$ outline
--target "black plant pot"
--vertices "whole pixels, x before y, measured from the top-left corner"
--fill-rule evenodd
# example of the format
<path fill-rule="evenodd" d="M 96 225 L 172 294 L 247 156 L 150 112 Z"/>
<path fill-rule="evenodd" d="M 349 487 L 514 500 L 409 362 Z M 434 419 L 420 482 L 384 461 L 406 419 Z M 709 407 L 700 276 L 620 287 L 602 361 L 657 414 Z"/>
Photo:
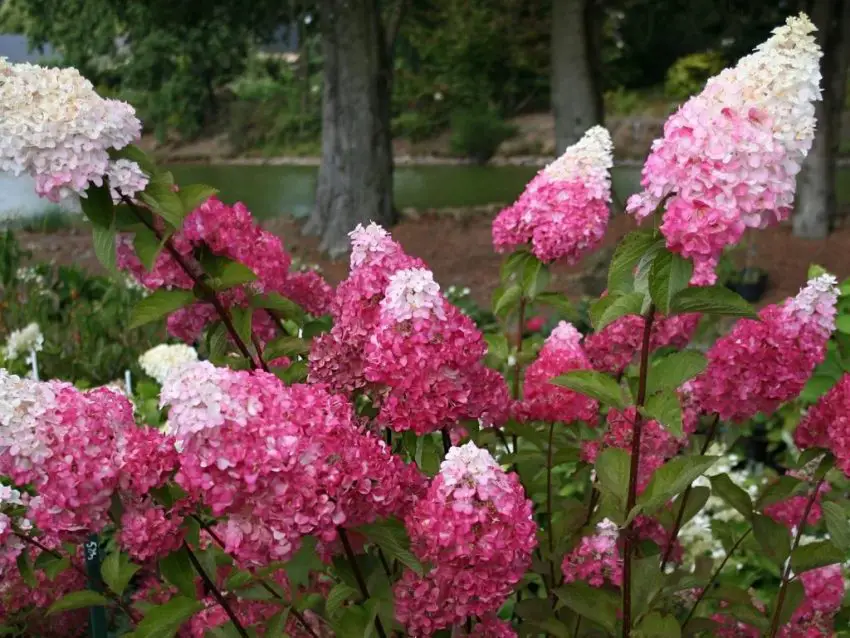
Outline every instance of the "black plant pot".
<path fill-rule="evenodd" d="M 733 280 L 727 283 L 727 287 L 737 293 L 750 303 L 754 303 L 760 300 L 763 296 L 767 288 L 768 280 L 768 274 L 764 272 L 754 271 L 747 269 L 742 269 Z"/>

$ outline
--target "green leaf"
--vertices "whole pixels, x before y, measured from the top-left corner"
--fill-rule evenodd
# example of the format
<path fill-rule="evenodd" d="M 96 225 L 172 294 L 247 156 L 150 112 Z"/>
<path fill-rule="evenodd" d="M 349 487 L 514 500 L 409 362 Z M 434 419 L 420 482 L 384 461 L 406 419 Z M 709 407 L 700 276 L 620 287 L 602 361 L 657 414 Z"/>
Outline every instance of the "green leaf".
<path fill-rule="evenodd" d="M 319 558 L 316 552 L 316 540 L 312 537 L 307 537 L 302 540 L 301 546 L 292 558 L 286 563 L 285 570 L 290 582 L 290 586 L 295 590 L 299 587 L 308 585 L 311 571 L 321 571 L 325 569 L 325 565 Z"/>
<path fill-rule="evenodd" d="M 773 482 L 766 486 L 756 501 L 756 509 L 761 510 L 773 504 L 784 501 L 793 496 L 805 493 L 808 488 L 808 483 L 786 473 Z"/>
<path fill-rule="evenodd" d="M 838 549 L 831 541 L 820 541 L 797 547 L 791 554 L 791 563 L 793 571 L 797 574 L 816 568 L 837 563 L 844 563 L 847 559 L 847 553 Z"/>
<path fill-rule="evenodd" d="M 301 338 L 282 335 L 267 344 L 263 352 L 263 356 L 265 360 L 270 361 L 282 356 L 292 357 L 307 354 L 310 349 L 310 343 Z"/>
<path fill-rule="evenodd" d="M 116 550 L 111 553 L 106 557 L 101 566 L 101 574 L 104 581 L 111 591 L 118 595 L 122 595 L 133 576 L 141 567 L 131 563 L 128 556 Z"/>
<path fill-rule="evenodd" d="M 841 332 L 846 334 L 850 334 L 850 315 L 841 315 L 836 318 L 836 329 Z"/>
<path fill-rule="evenodd" d="M 212 288 L 217 291 L 226 290 L 233 287 L 255 281 L 257 277 L 253 270 L 244 264 L 229 260 L 224 264 L 214 273 L 210 273 L 211 277 L 209 283 Z"/>
<path fill-rule="evenodd" d="M 57 557 L 49 553 L 43 552 L 37 558 L 35 562 L 35 568 L 42 570 L 47 576 L 49 580 L 53 581 L 61 572 L 70 567 L 70 560 L 68 556 Z"/>
<path fill-rule="evenodd" d="M 626 400 L 622 389 L 615 379 L 605 374 L 590 370 L 574 370 L 549 380 L 552 384 L 571 389 L 579 393 L 598 400 L 608 405 L 621 409 L 626 406 Z"/>
<path fill-rule="evenodd" d="M 564 294 L 556 292 L 542 292 L 537 295 L 535 303 L 549 306 L 559 311 L 563 316 L 572 321 L 577 320 L 578 314 L 574 306 Z"/>
<path fill-rule="evenodd" d="M 99 261 L 108 272 L 113 273 L 116 271 L 116 234 L 113 226 L 106 227 L 94 225 L 92 229 L 93 239 L 93 246 L 95 254 Z"/>
<path fill-rule="evenodd" d="M 682 492 L 697 478 L 716 462 L 718 457 L 700 456 L 685 456 L 673 458 L 654 472 L 650 481 L 643 493 L 639 497 L 636 509 L 644 510 L 652 510 L 664 504 L 674 496 Z M 634 514 L 630 513 L 630 517 Z"/>
<path fill-rule="evenodd" d="M 633 272 L 641 257 L 652 249 L 660 247 L 662 241 L 656 231 L 635 231 L 625 236 L 616 248 L 609 267 L 607 288 L 610 295 L 615 292 L 632 293 L 632 286 L 634 278 Z"/>
<path fill-rule="evenodd" d="M 590 307 L 590 318 L 595 331 L 598 332 L 617 319 L 627 315 L 640 315 L 644 300 L 644 294 L 637 292 L 625 294 L 609 294 L 601 298 Z"/>
<path fill-rule="evenodd" d="M 209 359 L 215 363 L 219 362 L 226 354 L 228 350 L 228 333 L 226 328 L 220 320 L 211 325 L 207 332 L 207 346 Z"/>
<path fill-rule="evenodd" d="M 620 601 L 614 593 L 604 589 L 594 588 L 582 581 L 576 581 L 557 588 L 555 592 L 559 600 L 567 607 L 576 613 L 598 624 L 610 633 L 615 631 Z"/>
<path fill-rule="evenodd" d="M 239 307 L 235 306 L 230 308 L 231 319 L 236 332 L 245 345 L 250 349 L 252 345 L 252 321 L 254 308 L 248 307 Z"/>
<path fill-rule="evenodd" d="M 133 329 L 162 318 L 167 315 L 194 302 L 196 296 L 190 291 L 177 289 L 173 290 L 160 289 L 139 301 L 134 308 L 129 328 Z"/>
<path fill-rule="evenodd" d="M 673 616 L 663 615 L 658 612 L 652 612 L 644 617 L 637 626 L 635 631 L 631 632 L 631 636 L 646 638 L 681 638 L 681 631 L 679 623 Z"/>
<path fill-rule="evenodd" d="M 33 567 L 29 553 L 24 551 L 20 554 L 19 554 L 16 560 L 18 570 L 22 579 L 25 584 L 32 588 L 37 588 L 37 582 L 33 571 Z"/>
<path fill-rule="evenodd" d="M 212 196 L 218 193 L 218 189 L 202 184 L 189 184 L 191 185 L 181 186 L 177 194 L 179 197 L 186 215 L 192 212 Z"/>
<path fill-rule="evenodd" d="M 549 281 L 549 270 L 540 260 L 533 256 L 526 261 L 523 269 L 522 286 L 524 294 L 528 300 L 533 301 L 539 293 L 543 292 L 548 285 Z"/>
<path fill-rule="evenodd" d="M 845 552 L 850 552 L 850 522 L 848 522 L 848 512 L 840 504 L 833 502 L 823 502 L 822 507 L 823 513 L 827 529 L 831 539 L 835 546 Z"/>
<path fill-rule="evenodd" d="M 512 284 L 501 291 L 494 293 L 493 311 L 496 316 L 504 319 L 509 315 L 511 311 L 518 307 L 522 294 L 522 287 L 518 284 Z"/>
<path fill-rule="evenodd" d="M 286 318 L 298 320 L 303 319 L 305 312 L 300 306 L 291 300 L 276 293 L 266 293 L 268 294 L 255 296 L 251 298 L 250 303 L 252 307 L 272 310 Z"/>
<path fill-rule="evenodd" d="M 520 275 L 524 270 L 526 262 L 532 259 L 537 259 L 529 251 L 520 249 L 510 254 L 503 263 L 500 270 L 500 277 L 503 282 L 507 282 L 511 279 Z"/>
<path fill-rule="evenodd" d="M 290 608 L 288 607 L 282 611 L 279 612 L 270 618 L 266 625 L 265 629 L 264 638 L 283 638 L 285 634 L 285 628 L 290 612 Z"/>
<path fill-rule="evenodd" d="M 779 614 L 779 626 L 784 627 L 790 621 L 793 614 L 805 598 L 805 591 L 801 581 L 798 579 L 787 584 L 786 591 L 786 596 Z M 775 605 L 778 601 L 774 599 L 773 604 Z"/>
<path fill-rule="evenodd" d="M 620 510 L 620 518 L 622 516 L 626 501 L 628 490 L 631 459 L 627 451 L 619 448 L 609 448 L 602 451 L 597 458 L 595 465 L 600 490 L 609 494 L 615 499 Z"/>
<path fill-rule="evenodd" d="M 502 334 L 485 334 L 484 337 L 487 343 L 487 353 L 500 361 L 498 362 L 503 362 L 509 357 L 509 345 L 506 336 Z"/>
<path fill-rule="evenodd" d="M 53 603 L 47 611 L 47 615 L 51 615 L 59 612 L 95 606 L 104 606 L 109 604 L 109 601 L 102 595 L 96 592 L 88 590 L 82 590 L 70 593 Z"/>
<path fill-rule="evenodd" d="M 790 550 L 790 537 L 788 529 L 764 515 L 756 515 L 753 519 L 753 529 L 754 535 L 759 545 L 766 556 L 776 564 L 781 566 L 788 557 Z"/>
<path fill-rule="evenodd" d="M 649 289 L 652 300 L 658 310 L 665 314 L 669 312 L 673 297 L 688 286 L 693 271 L 693 267 L 690 261 L 665 249 L 661 249 L 653 261 L 649 277 Z"/>
<path fill-rule="evenodd" d="M 752 518 L 753 514 L 753 506 L 752 501 L 748 493 L 743 489 L 734 483 L 726 473 L 723 473 L 710 477 L 713 492 L 718 496 L 726 503 L 744 516 L 748 520 Z"/>
<path fill-rule="evenodd" d="M 549 635 L 553 636 L 556 638 L 571 638 L 571 634 L 569 629 L 564 623 L 553 616 L 544 619 L 528 621 L 531 626 L 540 630 L 548 636 Z"/>
<path fill-rule="evenodd" d="M 95 228 L 109 228 L 113 226 L 114 212 L 114 206 L 108 185 L 104 182 L 101 186 L 90 185 L 86 190 L 86 196 L 80 198 L 80 202 L 82 210 L 86 217 L 91 221 Z"/>
<path fill-rule="evenodd" d="M 750 304 L 739 295 L 724 286 L 710 286 L 708 287 L 693 287 L 682 290 L 673 297 L 670 306 L 670 314 L 695 313 L 703 313 L 757 319 L 757 315 Z"/>
<path fill-rule="evenodd" d="M 683 436 L 682 410 L 677 392 L 672 389 L 665 389 L 649 397 L 645 405 L 641 410 L 648 418 L 656 420 L 668 429 L 677 438 Z"/>
<path fill-rule="evenodd" d="M 676 352 L 662 359 L 648 370 L 647 394 L 651 395 L 663 389 L 677 390 L 685 382 L 701 373 L 707 367 L 707 361 L 704 355 L 694 350 Z"/>
<path fill-rule="evenodd" d="M 356 589 L 344 583 L 337 583 L 330 591 L 327 596 L 325 607 L 328 618 L 333 619 L 348 600 L 357 597 L 358 593 Z"/>
<path fill-rule="evenodd" d="M 698 513 L 702 510 L 711 494 L 711 490 L 705 486 L 693 486 L 689 492 L 682 519 L 682 526 L 689 521 Z M 678 512 L 684 493 L 675 500 L 673 507 L 673 512 Z"/>
<path fill-rule="evenodd" d="M 173 638 L 181 626 L 195 614 L 204 608 L 203 603 L 183 596 L 175 596 L 165 603 L 161 605 L 151 607 L 132 634 L 132 638 Z"/>
<path fill-rule="evenodd" d="M 142 227 L 134 231 L 133 241 L 135 251 L 146 270 L 151 271 L 156 263 L 156 260 L 163 247 L 164 243 L 158 239 L 155 233 L 146 227 Z"/>
<path fill-rule="evenodd" d="M 185 216 L 189 211 L 185 210 L 180 197 L 173 189 L 173 178 L 170 173 L 158 173 L 152 176 L 146 188 L 138 197 L 158 215 L 175 228 L 179 228 Z"/>
<path fill-rule="evenodd" d="M 304 382 L 307 378 L 308 372 L 307 364 L 303 361 L 296 361 L 287 367 L 282 369 L 280 368 L 274 368 L 273 373 L 277 376 L 287 385 Z"/>
<path fill-rule="evenodd" d="M 175 586 L 182 595 L 193 599 L 196 595 L 196 587 L 195 585 L 196 573 L 185 547 L 173 552 L 159 561 L 159 568 L 161 576 L 169 583 Z M 215 574 L 208 574 L 209 578 L 215 579 Z"/>
<path fill-rule="evenodd" d="M 384 550 L 388 557 L 397 560 L 410 569 L 420 575 L 425 572 L 422 565 L 409 549 L 410 542 L 403 524 L 393 519 L 389 519 L 379 522 L 360 526 L 356 530 Z"/>

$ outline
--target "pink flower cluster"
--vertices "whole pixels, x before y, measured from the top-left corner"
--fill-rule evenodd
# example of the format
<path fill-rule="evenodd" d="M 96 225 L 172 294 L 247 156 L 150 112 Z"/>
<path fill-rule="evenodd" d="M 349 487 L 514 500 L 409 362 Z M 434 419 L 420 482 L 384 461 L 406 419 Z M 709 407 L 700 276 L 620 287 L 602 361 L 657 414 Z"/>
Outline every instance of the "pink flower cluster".
<path fill-rule="evenodd" d="M 778 636 L 782 638 L 829 638 L 834 636 L 834 617 L 841 607 L 845 591 L 845 584 L 840 565 L 831 565 L 799 574 L 805 593 L 805 599 L 795 611 L 789 623 L 780 629 Z"/>
<path fill-rule="evenodd" d="M 551 383 L 552 379 L 573 370 L 590 368 L 590 361 L 581 346 L 581 335 L 572 324 L 562 321 L 555 328 L 545 342 L 538 357 L 526 370 L 523 386 L 523 399 L 515 408 L 516 418 L 523 421 L 533 420 L 570 422 L 580 420 L 592 423 L 596 418 L 599 404 L 594 400 L 568 389 L 556 386 Z"/>
<path fill-rule="evenodd" d="M 708 352 L 708 368 L 688 385 L 692 398 L 703 414 L 718 413 L 723 420 L 744 421 L 759 412 L 770 413 L 781 403 L 797 396 L 804 386 L 816 365 L 824 360 L 826 343 L 834 327 L 837 293 L 834 276 L 822 275 L 808 282 L 796 297 L 790 298 L 781 306 L 773 305 L 764 308 L 759 314 L 760 321 L 745 319 L 738 321 L 730 333 L 717 341 Z"/>
<path fill-rule="evenodd" d="M 822 517 L 822 510 L 821 503 L 823 495 L 831 490 L 831 486 L 824 481 L 818 488 L 818 493 L 804 522 L 803 517 L 809 502 L 809 494 L 793 496 L 787 499 L 772 504 L 764 508 L 764 513 L 775 521 L 791 529 L 796 529 L 803 523 L 810 525 L 816 525 Z M 807 481 L 811 479 L 802 472 L 796 471 L 789 471 L 788 475 Z"/>
<path fill-rule="evenodd" d="M 532 519 L 532 509 L 516 474 L 504 472 L 486 450 L 480 449 L 471 443 L 451 448 L 425 495 L 420 499 L 406 519 L 412 550 L 420 560 L 434 566 L 423 577 L 409 570 L 395 586 L 396 616 L 412 636 L 429 636 L 439 629 L 462 622 L 469 616 L 481 616 L 496 612 L 521 579 L 531 562 L 531 555 L 536 543 L 536 526 Z"/>
<path fill-rule="evenodd" d="M 352 231 L 351 271 L 348 278 L 338 286 L 331 308 L 334 324 L 332 330 L 314 341 L 310 354 L 310 381 L 327 384 L 336 391 L 349 393 L 368 388 L 372 401 L 381 409 L 377 421 L 398 431 L 411 430 L 421 433 L 454 427 L 462 419 L 479 419 L 485 424 L 500 423 L 506 417 L 509 403 L 507 387 L 500 374 L 483 366 L 486 345 L 481 334 L 470 319 L 447 301 L 422 262 L 405 254 L 401 247 L 377 224 Z"/>
<path fill-rule="evenodd" d="M 850 477 L 850 375 L 846 374 L 827 393 L 820 398 L 817 404 L 810 409 L 796 429 L 794 437 L 795 443 L 801 450 L 814 447 L 830 450 L 835 457 L 837 466 Z"/>
<path fill-rule="evenodd" d="M 812 32 L 816 29 L 805 15 L 788 18 L 786 25 L 775 29 L 774 35 L 732 68 L 709 80 L 703 92 L 687 101 L 665 124 L 663 138 L 655 141 L 643 170 L 643 192 L 629 198 L 627 210 L 641 220 L 666 202 L 666 211 L 661 228 L 670 249 L 694 260 L 694 283 L 714 283 L 714 269 L 724 248 L 738 242 L 747 228 L 761 228 L 787 218 L 791 212 L 797 174 L 812 143 L 814 132 L 814 101 L 820 98 L 819 48 Z"/>
<path fill-rule="evenodd" d="M 126 505 L 120 522 L 120 526 L 116 538 L 121 548 L 129 553 L 132 559 L 141 563 L 161 558 L 180 548 L 183 542 L 184 532 L 181 528 L 183 518 L 176 509 L 169 510 L 155 503 L 150 498 Z"/>
<path fill-rule="evenodd" d="M 578 545 L 564 557 L 561 569 L 565 583 L 577 581 L 587 582 L 591 587 L 602 587 L 606 582 L 619 588 L 622 584 L 623 572 L 623 563 L 618 546 L 619 531 L 615 523 L 606 518 L 597 524 L 594 534 L 582 537 Z"/>
<path fill-rule="evenodd" d="M 588 130 L 582 139 L 567 149 L 563 155 L 538 173 L 528 185 L 516 203 L 502 211 L 493 222 L 492 232 L 494 245 L 497 251 L 504 252 L 530 244 L 532 254 L 545 263 L 561 260 L 569 264 L 577 263 L 585 254 L 598 246 L 607 228 L 611 195 L 610 169 L 613 165 L 613 148 L 609 132 L 604 127 L 596 126 Z"/>
<path fill-rule="evenodd" d="M 644 319 L 636 315 L 626 315 L 614 321 L 598 332 L 590 335 L 585 340 L 584 347 L 594 369 L 616 375 L 622 373 L 640 351 Z M 665 347 L 683 348 L 688 344 L 698 325 L 701 315 L 697 314 L 685 314 L 670 317 L 656 316 L 650 332 L 650 347 L 652 351 Z"/>
<path fill-rule="evenodd" d="M 483 359 L 486 353 L 486 342 L 472 320 L 446 301 L 430 271 L 423 269 L 405 269 L 397 272 L 391 276 L 380 306 L 378 323 L 366 347 L 364 361 L 364 374 L 367 380 L 385 387 L 381 396 L 378 422 L 397 431 L 410 430 L 422 434 L 452 427 L 459 421 L 466 419 L 481 419 L 485 425 L 500 424 L 506 416 L 509 398 L 506 384 L 499 373 L 484 366 Z"/>
<path fill-rule="evenodd" d="M 480 619 L 469 634 L 470 638 L 517 638 L 517 634 L 509 623 L 500 619 L 493 614 L 490 614 Z"/>
<path fill-rule="evenodd" d="M 200 274 L 202 270 L 194 255 L 204 246 L 214 255 L 241 263 L 250 268 L 258 278 L 249 285 L 238 286 L 217 294 L 224 307 L 247 306 L 248 292 L 267 293 L 274 292 L 290 298 L 313 314 L 320 315 L 326 311 L 331 294 L 329 285 L 315 272 L 290 272 L 291 259 L 284 249 L 280 238 L 258 226 L 245 206 L 239 202 L 231 207 L 212 196 L 186 217 L 182 227 L 171 238 L 172 244 L 186 262 Z M 152 270 L 147 271 L 135 253 L 131 237 L 126 235 L 119 238 L 117 245 L 117 261 L 119 268 L 128 271 L 149 289 L 170 288 L 192 289 L 193 280 L 166 250 L 159 254 Z M 169 314 L 168 328 L 171 335 L 190 343 L 197 340 L 204 328 L 219 317 L 211 303 L 198 302 Z M 268 341 L 277 335 L 276 321 L 265 311 L 255 311 L 253 319 L 253 330 L 262 341 Z"/>
<path fill-rule="evenodd" d="M 161 393 L 162 404 L 170 406 L 167 428 L 179 448 L 180 468 L 175 480 L 194 499 L 210 508 L 214 516 L 228 516 L 216 529 L 230 553 L 246 563 L 259 565 L 290 558 L 304 535 L 314 535 L 327 544 L 336 540 L 338 526 L 357 526 L 389 515 L 403 516 L 424 488 L 424 479 L 415 467 L 406 465 L 381 440 L 357 427 L 349 401 L 319 385 L 284 386 L 276 376 L 261 372 L 237 372 L 203 362 L 187 365 L 166 381 Z"/>

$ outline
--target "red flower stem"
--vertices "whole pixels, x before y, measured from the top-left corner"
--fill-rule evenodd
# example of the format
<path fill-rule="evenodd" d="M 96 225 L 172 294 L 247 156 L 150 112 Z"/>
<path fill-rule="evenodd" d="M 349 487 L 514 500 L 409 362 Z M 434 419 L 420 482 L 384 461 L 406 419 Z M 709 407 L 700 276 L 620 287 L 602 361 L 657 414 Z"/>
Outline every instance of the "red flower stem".
<path fill-rule="evenodd" d="M 638 472 L 640 457 L 640 448 L 643 420 L 640 410 L 645 402 L 650 348 L 650 337 L 655 314 L 655 307 L 651 304 L 644 319 L 644 327 L 640 358 L 640 367 L 635 419 L 633 429 L 632 440 L 630 474 L 626 508 L 626 517 L 631 512 L 635 505 L 637 497 Z M 620 533 L 624 543 L 623 588 L 623 627 L 622 634 L 623 638 L 628 638 L 631 630 L 631 564 L 635 548 L 633 536 L 633 527 L 634 521 L 632 519 Z"/>

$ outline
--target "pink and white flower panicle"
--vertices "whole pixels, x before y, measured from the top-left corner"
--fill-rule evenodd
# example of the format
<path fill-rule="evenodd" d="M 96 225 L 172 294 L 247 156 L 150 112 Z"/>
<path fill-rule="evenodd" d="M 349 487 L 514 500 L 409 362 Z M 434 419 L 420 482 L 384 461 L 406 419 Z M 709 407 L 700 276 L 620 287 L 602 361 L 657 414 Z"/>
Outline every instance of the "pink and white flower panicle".
<path fill-rule="evenodd" d="M 747 228 L 761 228 L 788 218 L 792 208 L 797 174 L 813 140 L 815 125 L 814 101 L 820 99 L 819 49 L 812 31 L 816 30 L 806 15 L 791 17 L 750 55 L 742 58 L 736 66 L 709 80 L 703 92 L 691 98 L 666 121 L 663 137 L 655 141 L 643 170 L 643 191 L 629 198 L 627 210 L 641 220 L 666 201 L 666 212 L 660 228 L 670 249 L 694 260 L 694 283 L 714 283 L 714 269 L 724 248 L 738 242 Z"/>
<path fill-rule="evenodd" d="M 598 246 L 607 227 L 611 194 L 610 170 L 613 165 L 613 148 L 610 135 L 604 127 L 596 126 L 588 130 L 582 139 L 567 149 L 563 155 L 539 172 L 529 183 L 516 203 L 502 211 L 492 224 L 493 244 L 498 252 L 504 252 L 530 244 L 532 253 L 543 262 L 563 261 L 569 264 L 577 263 L 585 254 Z"/>

